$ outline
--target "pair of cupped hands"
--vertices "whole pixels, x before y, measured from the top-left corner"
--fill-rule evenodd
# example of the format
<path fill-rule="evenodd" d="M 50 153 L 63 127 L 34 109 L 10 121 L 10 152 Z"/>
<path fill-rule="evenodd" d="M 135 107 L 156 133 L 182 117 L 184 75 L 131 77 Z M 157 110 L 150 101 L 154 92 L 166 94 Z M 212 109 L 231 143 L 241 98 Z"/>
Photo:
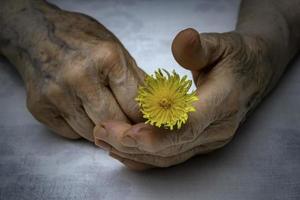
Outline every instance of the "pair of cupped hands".
<path fill-rule="evenodd" d="M 142 85 L 146 74 L 138 67 L 135 61 L 117 38 L 99 23 L 85 24 L 84 18 L 79 21 L 74 22 L 67 28 L 57 26 L 57 32 L 69 37 L 77 48 L 76 54 L 70 56 L 66 59 L 57 57 L 63 65 L 45 70 L 55 77 L 55 82 L 45 76 L 41 77 L 33 71 L 31 75 L 31 83 L 27 84 L 27 102 L 28 108 L 35 118 L 45 124 L 56 133 L 71 139 L 82 138 L 92 141 L 98 146 L 108 151 L 110 156 L 120 161 L 130 169 L 141 170 L 156 167 L 167 167 L 181 163 L 196 155 L 209 152 L 223 146 L 230 141 L 249 110 L 253 108 L 262 97 L 266 89 L 270 76 L 267 68 L 269 62 L 264 54 L 264 45 L 256 39 L 234 31 L 225 33 L 199 33 L 195 30 L 190 28 L 179 32 L 173 40 L 170 49 L 179 65 L 191 71 L 199 100 L 193 103 L 196 111 L 189 114 L 189 118 L 187 122 L 182 128 L 171 131 L 167 129 L 154 127 L 145 123 L 135 98 L 137 94 L 138 85 Z M 43 84 L 43 90 L 38 89 Z"/>

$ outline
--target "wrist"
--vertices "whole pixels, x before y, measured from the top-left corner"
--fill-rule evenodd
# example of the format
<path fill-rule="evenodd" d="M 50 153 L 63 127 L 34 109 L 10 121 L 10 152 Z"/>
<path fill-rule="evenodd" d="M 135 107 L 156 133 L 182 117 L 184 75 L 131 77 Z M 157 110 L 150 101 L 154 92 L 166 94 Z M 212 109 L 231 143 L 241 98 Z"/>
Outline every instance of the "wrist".
<path fill-rule="evenodd" d="M 283 71 L 292 58 L 296 55 L 300 48 L 299 24 L 299 20 L 297 14 L 293 15 L 289 14 L 290 10 L 286 8 L 286 4 L 274 1 L 264 0 L 254 0 L 252 1 L 242 1 L 239 15 L 238 20 L 235 31 L 240 33 L 240 34 L 255 38 L 263 43 L 266 47 L 267 52 L 272 62 L 272 66 L 277 66 L 279 71 Z M 295 8 L 295 13 L 299 13 L 298 12 Z"/>
<path fill-rule="evenodd" d="M 42 58 L 46 49 L 44 44 L 46 40 L 41 38 L 47 38 L 47 30 L 41 20 L 43 12 L 36 11 L 48 6 L 46 2 L 38 0 L 39 1 L 27 0 L 4 0 L 0 8 L 0 53 L 8 59 L 15 67 L 21 76 L 25 83 L 29 82 L 37 67 L 41 67 L 41 63 L 39 59 Z"/>
<path fill-rule="evenodd" d="M 276 83 L 284 71 L 286 67 L 291 59 L 290 53 L 287 52 L 288 47 L 283 47 L 286 46 L 285 41 L 277 39 L 272 38 L 271 36 L 266 38 L 264 34 L 255 33 L 251 32 L 239 31 L 237 30 L 241 35 L 246 43 L 248 48 L 251 50 L 255 49 L 257 57 L 259 57 L 260 62 L 265 63 L 265 64 L 266 65 L 261 67 L 266 69 L 263 70 L 268 71 L 272 74 L 272 82 Z"/>
<path fill-rule="evenodd" d="M 270 50 L 270 44 L 263 38 L 258 35 L 251 34 L 245 33 L 238 33 L 241 35 L 243 43 L 245 46 L 246 50 L 245 52 L 247 60 L 244 61 L 243 65 L 247 66 L 251 66 L 251 68 L 246 76 L 251 78 L 246 82 L 251 86 L 249 91 L 245 91 L 243 98 L 248 100 L 251 104 L 246 112 L 255 108 L 258 103 L 272 90 L 278 81 L 285 67 L 283 67 L 282 63 L 277 62 L 274 58 L 274 52 Z M 251 98 L 253 94 L 255 97 Z"/>

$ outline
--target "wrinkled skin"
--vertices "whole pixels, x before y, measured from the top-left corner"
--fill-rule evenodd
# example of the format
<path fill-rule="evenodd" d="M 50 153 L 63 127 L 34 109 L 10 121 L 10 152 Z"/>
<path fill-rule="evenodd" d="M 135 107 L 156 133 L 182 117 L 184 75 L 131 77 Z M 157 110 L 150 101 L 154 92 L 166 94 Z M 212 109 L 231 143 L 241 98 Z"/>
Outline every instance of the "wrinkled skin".
<path fill-rule="evenodd" d="M 58 34 L 65 34 L 66 26 L 75 27 L 75 23 L 79 30 L 76 34 L 68 33 L 67 36 L 69 41 L 70 37 L 75 37 L 76 41 L 70 41 L 74 47 L 79 50 L 66 56 L 65 52 L 63 52 L 63 58 L 57 57 L 53 63 L 45 63 L 42 77 L 33 69 L 27 89 L 27 103 L 29 111 L 40 121 L 47 125 L 60 135 L 70 138 L 82 137 L 91 141 L 93 141 L 92 135 L 95 124 L 108 119 L 112 119 L 126 121 L 138 121 L 138 107 L 133 99 L 137 95 L 135 94 L 138 83 L 143 80 L 143 72 L 138 69 L 133 59 L 119 42 L 109 31 L 95 27 L 100 37 L 96 37 L 89 33 L 81 32 L 81 30 L 87 31 L 87 27 L 79 28 L 77 20 L 72 23 L 71 19 L 69 24 L 63 24 L 64 30 L 57 30 Z M 84 26 L 88 26 L 87 22 L 84 17 L 78 16 Z M 77 35 L 84 34 L 87 38 L 91 37 L 91 39 L 82 38 L 82 41 L 77 39 Z M 56 68 L 58 62 L 60 66 Z M 100 38 L 103 34 L 104 38 Z"/>
<path fill-rule="evenodd" d="M 23 78 L 26 86 L 28 108 L 35 118 L 46 125 L 55 132 L 67 138 L 75 139 L 82 137 L 93 142 L 93 129 L 96 123 L 110 119 L 136 122 L 141 120 L 138 107 L 134 100 L 138 86 L 144 78 L 144 72 L 138 68 L 134 60 L 116 37 L 102 25 L 90 17 L 83 14 L 64 11 L 43 1 L 34 1 L 26 0 L 22 1 L 5 1 L 1 9 L 0 22 L 1 26 L 0 35 L 0 52 L 5 56 L 15 65 Z"/>
<path fill-rule="evenodd" d="M 179 33 L 175 38 L 172 45 L 173 54 L 178 63 L 192 72 L 197 88 L 198 101 L 194 103 L 196 111 L 190 114 L 188 122 L 180 130 L 170 131 L 141 123 L 133 125 L 125 122 L 107 121 L 100 124 L 94 129 L 95 144 L 109 151 L 111 156 L 123 162 L 127 167 L 138 170 L 154 167 L 167 167 L 181 163 L 198 154 L 209 152 L 223 146 L 231 140 L 239 125 L 243 120 L 246 115 L 261 99 L 269 89 L 274 75 L 270 67 L 270 61 L 267 59 L 266 50 L 263 42 L 256 38 L 244 36 L 236 32 L 222 33 L 206 33 L 200 34 L 196 31 L 192 29 L 188 29 Z"/>
<path fill-rule="evenodd" d="M 209 152 L 222 147 L 231 140 L 237 129 L 246 116 L 275 85 L 290 60 L 299 52 L 300 42 L 300 17 L 299 1 L 247 0 L 242 1 L 240 13 L 236 31 L 225 33 L 199 33 L 192 29 L 183 30 L 175 38 L 172 45 L 172 50 L 174 57 L 180 65 L 191 70 L 200 100 L 194 103 L 196 111 L 190 114 L 188 122 L 179 130 L 171 131 L 142 123 L 141 114 L 135 101 L 138 85 L 142 83 L 145 75 L 115 36 L 102 25 L 93 19 L 83 14 L 64 11 L 44 1 L 28 0 L 2 0 L 0 8 L 0 51 L 19 71 L 26 85 L 28 109 L 34 117 L 62 136 L 74 139 L 82 137 L 94 142 L 98 146 L 109 151 L 110 155 L 119 160 L 131 169 L 140 170 L 156 167 L 167 167 L 181 163 L 196 155 Z"/>

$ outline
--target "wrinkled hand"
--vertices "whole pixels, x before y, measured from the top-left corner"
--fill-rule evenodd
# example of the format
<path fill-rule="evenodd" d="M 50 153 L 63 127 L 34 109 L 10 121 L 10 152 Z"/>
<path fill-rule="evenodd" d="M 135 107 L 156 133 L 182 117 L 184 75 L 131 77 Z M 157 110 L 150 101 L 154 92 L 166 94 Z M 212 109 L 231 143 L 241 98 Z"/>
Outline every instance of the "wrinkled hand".
<path fill-rule="evenodd" d="M 49 37 L 44 41 L 39 41 L 43 47 L 37 59 L 41 59 L 31 69 L 26 78 L 27 96 L 27 103 L 29 111 L 40 121 L 62 136 L 69 138 L 76 138 L 83 137 L 93 142 L 93 129 L 96 123 L 110 119 L 125 121 L 138 121 L 139 117 L 137 104 L 133 99 L 136 95 L 136 89 L 139 83 L 143 80 L 144 72 L 139 69 L 133 59 L 115 36 L 104 27 L 92 19 L 84 15 L 62 11 L 52 11 L 46 15 L 47 22 L 55 28 L 49 30 Z"/>
<path fill-rule="evenodd" d="M 179 33 L 175 38 L 172 45 L 173 54 L 178 63 L 192 72 L 197 88 L 197 94 L 200 100 L 195 102 L 196 112 L 191 113 L 188 121 L 180 130 L 170 131 L 162 128 L 158 128 L 142 123 L 132 125 L 124 122 L 110 121 L 104 122 L 95 127 L 94 133 L 96 146 L 97 145 L 109 151 L 111 156 L 117 159 L 130 168 L 140 170 L 155 167 L 166 167 L 181 163 L 195 155 L 208 152 L 214 150 L 223 146 L 230 141 L 237 129 L 240 123 L 245 117 L 247 112 L 255 106 L 261 99 L 268 89 L 272 79 L 272 75 L 263 42 L 258 39 L 241 35 L 235 32 L 223 33 L 204 33 L 200 34 L 192 29 L 188 29 Z"/>

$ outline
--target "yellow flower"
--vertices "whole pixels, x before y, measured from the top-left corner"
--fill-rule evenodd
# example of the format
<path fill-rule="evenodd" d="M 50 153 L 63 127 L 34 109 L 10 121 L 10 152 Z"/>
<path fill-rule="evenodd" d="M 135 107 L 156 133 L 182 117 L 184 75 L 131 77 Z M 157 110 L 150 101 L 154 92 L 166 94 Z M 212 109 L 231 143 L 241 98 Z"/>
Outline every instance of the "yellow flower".
<path fill-rule="evenodd" d="M 170 73 L 163 69 L 162 69 L 167 76 L 162 73 L 161 69 L 158 69 L 155 73 L 155 75 L 147 76 L 143 86 L 139 86 L 138 95 L 136 99 L 140 107 L 141 112 L 143 113 L 143 117 L 148 120 L 144 123 L 149 123 L 158 127 L 162 126 L 171 130 L 176 124 L 178 129 L 187 121 L 189 112 L 195 111 L 195 109 L 192 105 L 192 102 L 199 100 L 194 91 L 188 94 L 188 92 L 192 84 L 192 80 L 187 80 L 187 75 L 181 78 L 174 70 L 171 75 Z"/>

